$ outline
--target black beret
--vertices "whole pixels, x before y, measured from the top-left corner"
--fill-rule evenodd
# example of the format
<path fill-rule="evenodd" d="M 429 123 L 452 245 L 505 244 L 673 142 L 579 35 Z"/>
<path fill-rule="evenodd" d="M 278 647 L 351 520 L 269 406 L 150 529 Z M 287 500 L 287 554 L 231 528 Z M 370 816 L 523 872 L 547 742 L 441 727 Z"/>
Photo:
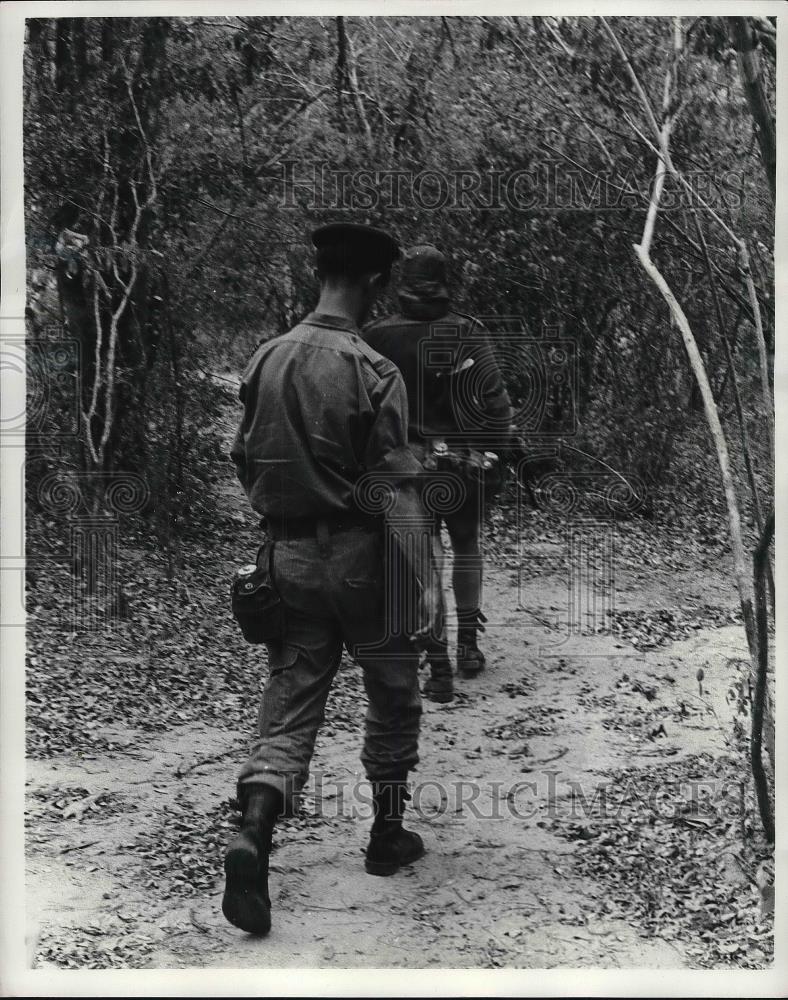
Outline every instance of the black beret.
<path fill-rule="evenodd" d="M 331 223 L 317 228 L 312 234 L 312 242 L 316 249 L 336 248 L 355 258 L 367 260 L 372 267 L 388 268 L 401 256 L 398 242 L 388 233 L 370 226 L 350 223 Z"/>

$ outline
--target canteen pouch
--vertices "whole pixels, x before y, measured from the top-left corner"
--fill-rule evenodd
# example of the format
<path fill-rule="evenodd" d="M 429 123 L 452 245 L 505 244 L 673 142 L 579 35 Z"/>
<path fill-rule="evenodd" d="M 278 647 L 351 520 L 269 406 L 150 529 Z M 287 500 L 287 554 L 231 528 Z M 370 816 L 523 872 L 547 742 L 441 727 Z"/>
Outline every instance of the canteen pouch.
<path fill-rule="evenodd" d="M 239 625 L 246 641 L 251 644 L 258 644 L 282 641 L 285 629 L 285 609 L 272 578 L 271 566 L 273 551 L 273 541 L 267 541 L 259 548 L 255 567 L 242 567 L 234 577 L 231 590 L 232 613 Z"/>

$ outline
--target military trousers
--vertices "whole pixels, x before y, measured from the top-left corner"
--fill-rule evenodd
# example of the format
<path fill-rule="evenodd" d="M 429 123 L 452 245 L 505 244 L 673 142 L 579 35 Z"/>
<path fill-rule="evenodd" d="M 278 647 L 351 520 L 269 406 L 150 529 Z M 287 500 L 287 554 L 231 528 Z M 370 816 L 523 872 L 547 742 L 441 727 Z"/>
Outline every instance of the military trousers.
<path fill-rule="evenodd" d="M 282 641 L 267 645 L 269 672 L 259 712 L 259 736 L 239 776 L 239 797 L 250 783 L 266 783 L 283 791 L 286 812 L 292 811 L 293 799 L 308 780 L 310 762 L 332 682 L 340 665 L 343 645 L 362 668 L 367 700 L 362 763 L 370 781 L 405 774 L 418 763 L 418 737 L 422 709 L 418 683 L 418 655 L 395 611 L 407 588 L 397 581 L 382 535 L 357 527 L 327 536 L 275 541 L 271 573 L 286 610 L 286 629 Z"/>

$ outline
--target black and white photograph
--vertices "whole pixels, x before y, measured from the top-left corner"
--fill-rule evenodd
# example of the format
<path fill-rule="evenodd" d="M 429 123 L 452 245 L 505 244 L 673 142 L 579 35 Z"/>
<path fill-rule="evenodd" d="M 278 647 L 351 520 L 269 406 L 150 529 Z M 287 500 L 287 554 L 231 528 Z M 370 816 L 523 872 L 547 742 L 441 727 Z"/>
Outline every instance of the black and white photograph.
<path fill-rule="evenodd" d="M 775 531 L 786 359 L 776 331 L 785 314 L 785 158 L 777 111 L 785 97 L 784 6 L 775 2 L 583 5 L 180 3 L 3 3 L 2 609 L 3 995 L 276 995 L 498 995 L 787 995 L 788 977 L 779 944 L 785 809 L 776 677 L 785 607 Z"/>

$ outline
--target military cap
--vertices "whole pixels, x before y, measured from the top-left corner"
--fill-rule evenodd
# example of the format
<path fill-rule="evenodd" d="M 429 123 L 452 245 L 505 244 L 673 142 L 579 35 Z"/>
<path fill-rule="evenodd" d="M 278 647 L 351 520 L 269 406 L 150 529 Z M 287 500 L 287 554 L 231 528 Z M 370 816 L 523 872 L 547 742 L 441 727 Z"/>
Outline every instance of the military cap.
<path fill-rule="evenodd" d="M 413 246 L 404 253 L 401 270 L 399 296 L 404 299 L 422 302 L 434 300 L 448 300 L 449 296 L 447 285 L 447 264 L 445 255 L 431 244 Z"/>
<path fill-rule="evenodd" d="M 317 228 L 312 234 L 312 243 L 318 251 L 330 248 L 344 253 L 357 260 L 362 260 L 369 264 L 370 268 L 388 270 L 401 254 L 398 242 L 387 232 L 370 226 L 351 223 L 330 223 Z"/>

